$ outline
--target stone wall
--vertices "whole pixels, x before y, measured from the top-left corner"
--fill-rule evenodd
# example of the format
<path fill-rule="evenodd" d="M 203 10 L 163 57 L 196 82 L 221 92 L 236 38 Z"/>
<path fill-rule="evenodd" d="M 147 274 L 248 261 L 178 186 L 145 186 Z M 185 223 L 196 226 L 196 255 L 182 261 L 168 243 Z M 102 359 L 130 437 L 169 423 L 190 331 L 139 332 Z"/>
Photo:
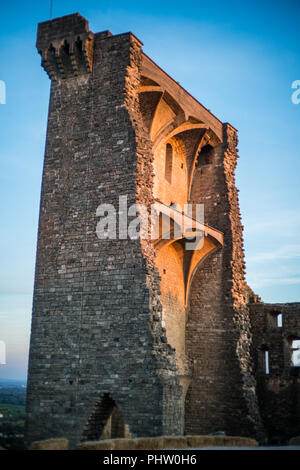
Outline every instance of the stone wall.
<path fill-rule="evenodd" d="M 287 444 L 290 438 L 300 433 L 300 368 L 292 365 L 292 340 L 300 337 L 300 304 L 265 304 L 260 302 L 249 304 L 254 339 L 252 352 L 254 359 L 257 382 L 257 391 L 261 413 L 264 421 L 267 435 L 270 443 L 277 444 Z M 280 322 L 276 321 L 279 314 L 283 315 Z M 268 367 L 266 363 L 266 351 L 268 351 Z"/>
<path fill-rule="evenodd" d="M 192 363 L 193 376 L 186 400 L 186 432 L 201 433 L 223 430 L 229 433 L 256 436 L 261 442 L 265 437 L 259 413 L 255 389 L 255 381 L 251 362 L 250 349 L 252 340 L 249 315 L 244 295 L 244 262 L 242 232 L 234 174 L 237 160 L 237 139 L 235 130 L 230 125 L 224 125 L 224 143 L 210 150 L 210 155 L 205 155 L 205 160 L 200 152 L 192 186 L 191 197 L 193 203 L 203 203 L 205 210 L 205 223 L 222 230 L 224 234 L 224 248 L 208 255 L 199 267 L 193 278 L 190 295 L 190 308 L 187 327 L 187 350 Z"/>
<path fill-rule="evenodd" d="M 176 374 L 174 351 L 166 342 L 158 313 L 162 310 L 158 298 L 159 281 L 158 274 L 153 262 L 153 250 L 148 241 L 122 239 L 110 240 L 99 240 L 96 235 L 97 218 L 96 211 L 99 204 L 108 203 L 118 209 L 119 195 L 128 195 L 128 204 L 139 202 L 151 203 L 152 185 L 152 159 L 148 158 L 151 148 L 140 121 L 137 96 L 141 55 L 141 44 L 131 33 L 115 36 L 107 32 L 95 35 L 92 71 L 66 77 L 52 76 L 50 103 L 41 200 L 34 295 L 27 403 L 27 441 L 65 435 L 73 446 L 82 438 L 83 430 L 99 399 L 106 393 L 113 399 L 133 435 L 181 434 L 181 389 Z M 38 48 L 48 47 L 70 22 L 88 31 L 87 23 L 77 14 L 53 22 L 48 22 L 39 27 Z"/>

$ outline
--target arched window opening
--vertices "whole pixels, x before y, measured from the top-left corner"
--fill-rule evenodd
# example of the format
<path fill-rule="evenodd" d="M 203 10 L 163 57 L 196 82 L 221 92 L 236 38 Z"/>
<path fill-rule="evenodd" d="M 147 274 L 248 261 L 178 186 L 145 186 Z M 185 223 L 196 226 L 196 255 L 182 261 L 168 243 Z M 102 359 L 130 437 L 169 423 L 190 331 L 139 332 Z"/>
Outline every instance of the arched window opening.
<path fill-rule="evenodd" d="M 196 166 L 198 167 L 211 164 L 213 160 L 213 154 L 212 152 L 213 148 L 210 144 L 206 144 L 208 145 L 203 146 L 197 157 L 197 162 Z"/>
<path fill-rule="evenodd" d="M 106 392 L 96 404 L 94 410 L 89 418 L 84 430 L 81 441 L 117 438 L 128 438 L 131 436 L 129 427 L 125 422 L 115 401 L 111 397 Z"/>
<path fill-rule="evenodd" d="M 166 147 L 165 169 L 165 178 L 171 185 L 172 181 L 172 176 L 173 156 L 173 149 L 171 144 L 167 144 Z"/>

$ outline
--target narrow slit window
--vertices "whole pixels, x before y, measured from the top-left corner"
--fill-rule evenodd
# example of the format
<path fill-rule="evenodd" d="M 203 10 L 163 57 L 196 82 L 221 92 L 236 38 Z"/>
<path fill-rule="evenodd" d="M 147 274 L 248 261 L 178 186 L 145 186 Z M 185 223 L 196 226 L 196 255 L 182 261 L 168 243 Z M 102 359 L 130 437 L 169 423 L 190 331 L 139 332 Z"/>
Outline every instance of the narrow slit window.
<path fill-rule="evenodd" d="M 264 353 L 264 371 L 267 376 L 270 372 L 269 363 L 269 350 L 265 350 Z"/>
<path fill-rule="evenodd" d="M 276 321 L 277 327 L 281 328 L 283 323 L 282 324 L 283 318 L 282 313 L 279 313 L 276 318 Z"/>
<path fill-rule="evenodd" d="M 165 169 L 165 178 L 171 185 L 172 179 L 172 175 L 173 157 L 173 149 L 171 145 L 172 144 L 167 144 L 166 146 L 166 150 Z"/>

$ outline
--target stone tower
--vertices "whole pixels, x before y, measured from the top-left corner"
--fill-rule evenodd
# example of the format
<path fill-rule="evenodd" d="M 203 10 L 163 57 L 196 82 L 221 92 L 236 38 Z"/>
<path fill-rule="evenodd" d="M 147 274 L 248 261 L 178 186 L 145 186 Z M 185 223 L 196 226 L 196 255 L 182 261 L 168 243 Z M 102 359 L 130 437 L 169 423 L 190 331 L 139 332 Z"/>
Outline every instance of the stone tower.
<path fill-rule="evenodd" d="M 37 46 L 43 65 L 51 80 L 51 91 L 40 210 L 27 397 L 27 441 L 64 436 L 75 446 L 78 441 L 106 436 L 140 436 L 202 434 L 223 430 L 228 434 L 260 437 L 262 432 L 255 390 L 256 386 L 250 358 L 251 334 L 245 291 L 242 231 L 234 173 L 237 159 L 237 133 L 232 126 L 221 122 L 142 52 L 142 43 L 131 33 L 113 35 L 108 31 L 92 34 L 86 20 L 77 13 L 39 24 Z M 118 210 L 121 201 L 146 207 L 149 212 L 138 211 L 140 220 L 147 218 L 153 204 L 159 204 L 160 212 L 158 236 L 132 239 L 122 232 L 122 221 L 118 224 L 115 238 L 99 239 L 96 230 L 99 219 L 98 205 L 108 204 Z M 193 211 L 189 216 L 201 229 L 201 246 L 188 250 L 186 243 L 191 235 L 188 228 L 175 237 L 174 203 L 176 208 L 186 205 L 204 204 L 204 223 L 196 222 Z M 170 219 L 169 239 L 163 236 L 165 219 Z"/>

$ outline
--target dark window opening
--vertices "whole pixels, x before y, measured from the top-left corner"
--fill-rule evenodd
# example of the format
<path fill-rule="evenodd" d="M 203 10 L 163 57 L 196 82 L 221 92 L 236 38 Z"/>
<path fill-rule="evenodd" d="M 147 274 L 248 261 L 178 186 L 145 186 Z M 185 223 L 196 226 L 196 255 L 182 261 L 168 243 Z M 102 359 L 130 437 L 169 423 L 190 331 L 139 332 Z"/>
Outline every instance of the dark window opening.
<path fill-rule="evenodd" d="M 283 316 L 282 312 L 274 311 L 268 313 L 267 318 L 269 327 L 274 328 L 281 328 L 283 325 Z"/>
<path fill-rule="evenodd" d="M 213 151 L 212 153 L 213 148 L 210 144 L 206 144 L 208 145 L 203 146 L 201 150 L 198 155 L 197 160 L 196 167 L 199 167 L 204 165 L 208 165 L 212 163 L 213 159 Z"/>
<path fill-rule="evenodd" d="M 87 422 L 81 439 L 82 441 L 89 440 L 93 440 L 117 438 L 129 438 L 131 434 L 128 426 L 121 415 L 119 408 L 115 402 L 106 392 L 96 404 L 92 413 Z"/>

